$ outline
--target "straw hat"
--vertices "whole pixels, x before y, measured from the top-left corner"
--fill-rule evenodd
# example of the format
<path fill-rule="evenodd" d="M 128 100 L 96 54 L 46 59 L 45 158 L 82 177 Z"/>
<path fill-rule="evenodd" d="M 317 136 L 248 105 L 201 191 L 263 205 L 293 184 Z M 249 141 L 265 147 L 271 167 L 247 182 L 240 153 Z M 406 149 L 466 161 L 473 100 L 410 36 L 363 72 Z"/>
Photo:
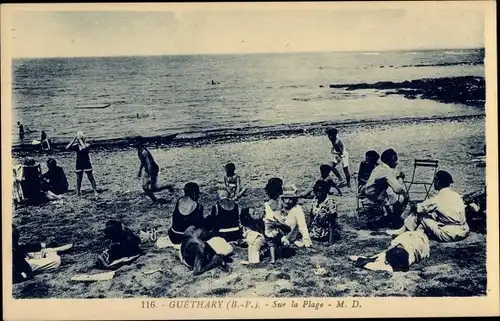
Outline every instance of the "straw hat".
<path fill-rule="evenodd" d="M 283 194 L 280 196 L 283 198 L 297 198 L 299 197 L 298 190 L 296 186 L 292 184 L 293 185 L 285 185 L 283 188 Z"/>

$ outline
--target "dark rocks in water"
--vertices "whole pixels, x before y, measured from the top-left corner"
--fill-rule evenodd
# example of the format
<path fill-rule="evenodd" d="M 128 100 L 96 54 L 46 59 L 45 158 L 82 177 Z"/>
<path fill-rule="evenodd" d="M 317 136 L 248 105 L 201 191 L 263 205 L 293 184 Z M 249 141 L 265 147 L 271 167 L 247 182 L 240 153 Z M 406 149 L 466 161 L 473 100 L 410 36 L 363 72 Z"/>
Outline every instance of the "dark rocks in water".
<path fill-rule="evenodd" d="M 324 86 L 322 85 L 320 85 L 319 88 L 324 88 Z"/>
<path fill-rule="evenodd" d="M 445 103 L 459 103 L 471 106 L 484 107 L 485 103 L 485 81 L 484 77 L 466 76 L 458 77 L 436 78 L 428 79 L 423 79 L 400 82 L 379 82 L 370 84 L 366 83 L 352 84 L 331 84 L 328 88 L 344 88 L 349 91 L 361 89 L 396 90 L 388 94 L 396 93 L 401 94 L 410 99 L 414 99 L 416 95 L 420 95 L 420 98 L 434 100 Z"/>

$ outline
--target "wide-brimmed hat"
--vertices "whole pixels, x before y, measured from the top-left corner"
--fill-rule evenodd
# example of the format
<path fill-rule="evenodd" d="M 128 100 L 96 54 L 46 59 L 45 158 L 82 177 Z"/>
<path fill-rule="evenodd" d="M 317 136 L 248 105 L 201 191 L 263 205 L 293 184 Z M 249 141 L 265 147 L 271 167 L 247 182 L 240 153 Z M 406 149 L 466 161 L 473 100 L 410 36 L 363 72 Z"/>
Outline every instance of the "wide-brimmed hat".
<path fill-rule="evenodd" d="M 296 186 L 292 184 L 293 185 L 285 185 L 283 188 L 283 194 L 280 196 L 283 198 L 298 198 L 299 196 L 298 190 Z"/>

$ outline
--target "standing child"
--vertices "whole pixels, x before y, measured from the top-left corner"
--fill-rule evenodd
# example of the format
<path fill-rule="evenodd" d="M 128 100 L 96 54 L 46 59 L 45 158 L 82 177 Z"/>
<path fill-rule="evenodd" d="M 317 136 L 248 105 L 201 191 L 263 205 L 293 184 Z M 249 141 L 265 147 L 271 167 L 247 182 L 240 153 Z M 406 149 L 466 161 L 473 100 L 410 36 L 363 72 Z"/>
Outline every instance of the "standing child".
<path fill-rule="evenodd" d="M 229 163 L 225 165 L 226 177 L 225 175 L 224 180 L 225 186 L 230 195 L 229 196 L 231 199 L 236 200 L 241 197 L 245 193 L 246 189 L 242 187 L 240 177 L 235 172 L 236 169 L 234 163 Z"/>
<path fill-rule="evenodd" d="M 332 166 L 332 170 L 334 174 L 341 182 L 339 185 L 340 187 L 344 185 L 350 188 L 349 158 L 349 155 L 342 142 L 338 137 L 338 130 L 334 128 L 331 128 L 326 131 L 327 135 L 332 144 L 332 148 L 331 151 L 333 155 Z M 346 179 L 345 183 L 336 167 L 340 163 L 342 163 L 343 169 Z"/>

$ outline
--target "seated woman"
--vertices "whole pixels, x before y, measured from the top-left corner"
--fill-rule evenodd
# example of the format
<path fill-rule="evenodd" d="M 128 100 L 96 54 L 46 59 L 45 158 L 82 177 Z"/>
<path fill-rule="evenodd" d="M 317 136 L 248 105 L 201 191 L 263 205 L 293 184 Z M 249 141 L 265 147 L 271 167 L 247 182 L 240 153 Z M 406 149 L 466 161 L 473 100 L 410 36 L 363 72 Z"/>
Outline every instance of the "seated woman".
<path fill-rule="evenodd" d="M 338 239 L 339 230 L 337 222 L 337 206 L 333 199 L 328 194 L 329 187 L 327 183 L 321 180 L 316 182 L 314 189 L 315 197 L 309 219 L 310 234 L 311 238 L 320 241 L 327 241 L 331 244 L 333 244 L 335 239 Z"/>
<path fill-rule="evenodd" d="M 62 199 L 60 197 L 49 190 L 44 182 L 42 178 L 40 166 L 33 158 L 28 157 L 24 160 L 22 168 L 22 175 L 21 183 L 22 193 L 24 198 L 29 205 L 39 205 L 47 202 L 48 201 L 56 201 Z"/>
<path fill-rule="evenodd" d="M 63 194 L 68 192 L 69 185 L 66 176 L 62 167 L 58 166 L 56 160 L 50 157 L 47 161 L 47 165 L 48 171 L 42 175 L 43 179 L 45 180 L 47 184 L 48 190 L 56 194 Z"/>
<path fill-rule="evenodd" d="M 198 184 L 189 181 L 184 187 L 184 195 L 177 200 L 172 217 L 172 225 L 168 232 L 169 239 L 174 246 L 179 247 L 182 241 L 184 233 L 189 226 L 194 226 L 198 228 L 204 228 L 205 221 L 203 215 L 204 210 L 202 205 L 199 201 L 200 192 Z"/>
<path fill-rule="evenodd" d="M 242 238 L 242 232 L 240 220 L 241 209 L 237 203 L 231 199 L 228 190 L 218 190 L 217 201 L 212 207 L 208 225 L 213 229 L 212 234 L 222 237 L 228 242 L 239 242 Z"/>

